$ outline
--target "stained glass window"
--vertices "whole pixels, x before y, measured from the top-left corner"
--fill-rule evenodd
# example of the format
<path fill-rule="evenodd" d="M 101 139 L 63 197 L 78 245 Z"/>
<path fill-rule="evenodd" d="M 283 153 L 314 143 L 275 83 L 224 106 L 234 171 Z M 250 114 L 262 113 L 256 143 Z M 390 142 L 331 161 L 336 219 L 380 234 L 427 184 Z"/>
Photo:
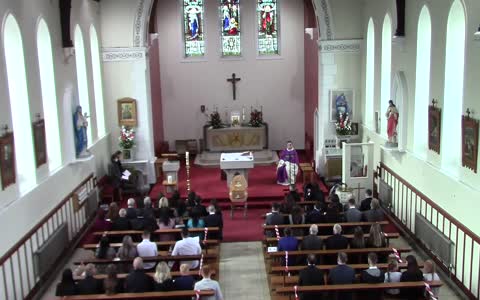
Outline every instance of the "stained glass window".
<path fill-rule="evenodd" d="M 205 52 L 204 27 L 204 0 L 183 0 L 184 33 L 185 49 L 185 57 L 195 57 L 204 56 Z"/>
<path fill-rule="evenodd" d="M 240 56 L 241 52 L 240 13 L 240 0 L 220 0 L 220 15 L 222 30 L 222 56 Z"/>
<path fill-rule="evenodd" d="M 274 55 L 279 54 L 278 43 L 279 28 L 278 15 L 278 11 L 277 0 L 258 0 L 257 10 L 258 24 L 258 55 Z"/>

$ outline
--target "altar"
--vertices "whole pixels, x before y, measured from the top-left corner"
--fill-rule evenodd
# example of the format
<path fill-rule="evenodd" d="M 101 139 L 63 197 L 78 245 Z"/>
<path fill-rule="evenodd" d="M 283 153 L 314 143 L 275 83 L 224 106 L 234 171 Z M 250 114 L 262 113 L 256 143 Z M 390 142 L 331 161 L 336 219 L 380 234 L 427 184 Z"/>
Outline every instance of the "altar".
<path fill-rule="evenodd" d="M 235 175 L 235 173 L 239 173 L 239 174 L 244 176 L 248 183 L 248 171 L 254 167 L 254 157 L 252 152 L 245 152 L 243 153 L 222 153 L 220 160 L 220 168 L 226 173 L 227 177 L 227 186 L 229 187 L 232 179 Z"/>
<path fill-rule="evenodd" d="M 205 150 L 212 152 L 223 152 L 246 151 L 257 151 L 265 149 L 268 149 L 268 126 L 265 122 L 261 127 L 241 126 L 233 126 L 215 129 L 208 126 L 204 126 L 204 134 Z"/>

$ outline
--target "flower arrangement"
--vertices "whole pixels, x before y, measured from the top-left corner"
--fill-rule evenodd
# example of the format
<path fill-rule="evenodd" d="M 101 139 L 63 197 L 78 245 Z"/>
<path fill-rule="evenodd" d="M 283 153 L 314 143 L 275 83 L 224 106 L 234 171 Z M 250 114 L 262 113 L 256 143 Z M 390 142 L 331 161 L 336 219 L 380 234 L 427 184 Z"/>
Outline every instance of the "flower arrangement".
<path fill-rule="evenodd" d="M 132 149 L 135 144 L 135 132 L 133 128 L 126 126 L 122 126 L 121 134 L 119 137 L 119 146 L 123 149 Z"/>
<path fill-rule="evenodd" d="M 352 129 L 351 125 L 351 121 L 349 117 L 348 113 L 342 114 L 344 113 L 338 113 L 337 116 L 337 122 L 335 123 L 337 135 L 347 135 L 351 134 Z"/>
<path fill-rule="evenodd" d="M 263 113 L 261 112 L 256 109 L 252 111 L 250 115 L 250 123 L 249 121 L 250 126 L 255 127 L 260 127 L 263 123 Z"/>
<path fill-rule="evenodd" d="M 215 129 L 222 128 L 222 121 L 219 113 L 217 112 L 219 111 L 215 111 L 211 114 L 210 115 L 210 120 L 208 123 L 211 127 Z"/>

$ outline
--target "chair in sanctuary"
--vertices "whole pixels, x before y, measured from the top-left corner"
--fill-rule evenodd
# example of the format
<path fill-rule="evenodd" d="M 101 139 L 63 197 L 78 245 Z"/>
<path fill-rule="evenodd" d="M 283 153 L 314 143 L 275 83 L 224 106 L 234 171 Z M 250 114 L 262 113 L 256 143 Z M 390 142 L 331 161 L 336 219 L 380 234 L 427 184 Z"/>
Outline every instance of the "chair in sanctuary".
<path fill-rule="evenodd" d="M 248 185 L 246 180 L 243 175 L 238 174 L 234 176 L 230 185 L 229 197 L 231 201 L 231 210 L 230 215 L 232 219 L 234 212 L 236 206 L 242 206 L 243 204 L 244 210 L 244 217 L 246 219 L 247 213 Z"/>

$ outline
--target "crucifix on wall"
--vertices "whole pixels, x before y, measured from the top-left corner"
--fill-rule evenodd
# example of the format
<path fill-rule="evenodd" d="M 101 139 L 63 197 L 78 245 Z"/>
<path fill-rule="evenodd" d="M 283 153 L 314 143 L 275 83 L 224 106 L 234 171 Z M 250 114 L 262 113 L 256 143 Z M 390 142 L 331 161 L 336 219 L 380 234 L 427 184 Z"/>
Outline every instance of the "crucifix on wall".
<path fill-rule="evenodd" d="M 232 77 L 231 78 L 227 78 L 227 81 L 231 83 L 232 83 L 233 95 L 233 100 L 236 100 L 236 83 L 241 80 L 241 78 L 237 78 L 235 73 L 232 73 Z"/>

